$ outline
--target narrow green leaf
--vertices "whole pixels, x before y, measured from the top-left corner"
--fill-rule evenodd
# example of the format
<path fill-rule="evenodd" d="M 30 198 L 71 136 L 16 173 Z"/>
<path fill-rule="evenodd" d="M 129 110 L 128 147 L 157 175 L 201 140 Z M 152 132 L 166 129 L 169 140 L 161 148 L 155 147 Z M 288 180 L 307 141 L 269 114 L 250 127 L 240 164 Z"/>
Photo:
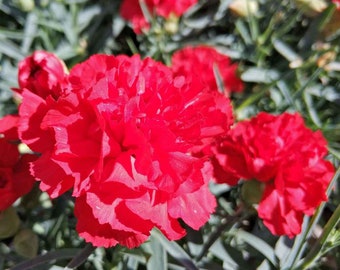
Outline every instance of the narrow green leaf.
<path fill-rule="evenodd" d="M 313 100 L 310 94 L 306 91 L 304 91 L 303 94 L 303 99 L 306 105 L 307 110 L 310 117 L 314 124 L 319 128 L 323 127 L 320 119 L 315 108 L 314 103 L 313 105 Z"/>
<path fill-rule="evenodd" d="M 235 26 L 237 30 L 243 39 L 245 43 L 249 45 L 252 44 L 252 39 L 246 25 L 243 20 L 242 22 L 240 19 L 236 21 Z"/>
<path fill-rule="evenodd" d="M 284 80 L 280 80 L 277 82 L 277 86 L 280 91 L 284 97 L 286 102 L 296 110 L 297 110 L 295 103 L 292 97 L 291 92 L 287 84 Z"/>
<path fill-rule="evenodd" d="M 264 256 L 273 266 L 277 267 L 278 265 L 278 258 L 276 257 L 274 249 L 268 244 L 264 241 L 258 237 L 245 231 L 239 230 L 235 233 L 236 237 L 241 239 L 248 244 L 254 248 L 259 252 L 264 255 Z"/>
<path fill-rule="evenodd" d="M 90 25 L 92 21 L 95 17 L 96 16 L 100 15 L 102 11 L 99 6 L 91 6 L 91 7 L 83 9 L 79 11 L 79 16 L 77 16 L 77 23 L 79 30 L 79 31 L 83 31 L 86 27 Z"/>
<path fill-rule="evenodd" d="M 307 240 L 310 236 L 314 228 L 318 222 L 325 206 L 325 202 L 323 202 L 317 209 L 311 219 L 309 217 L 305 216 L 302 226 L 302 233 L 298 235 L 295 239 L 294 244 L 290 253 L 287 259 L 282 262 L 282 269 L 293 269 L 296 263 L 301 259 L 302 255 L 306 249 L 307 245 Z M 340 166 L 336 172 L 327 189 L 327 196 L 329 196 L 337 180 L 340 175 Z"/>
<path fill-rule="evenodd" d="M 217 86 L 219 92 L 223 94 L 224 92 L 225 94 L 225 88 L 221 73 L 220 72 L 218 67 L 214 62 L 213 69 L 214 75 Z"/>
<path fill-rule="evenodd" d="M 329 5 L 327 9 L 322 13 L 322 15 L 315 18 L 312 23 L 310 23 L 309 27 L 305 34 L 300 41 L 298 45 L 301 49 L 309 48 L 316 40 L 320 32 L 325 26 L 332 16 L 337 6 L 333 5 Z"/>
<path fill-rule="evenodd" d="M 150 239 L 149 243 L 151 248 L 151 256 L 147 263 L 147 269 L 150 270 L 155 270 L 153 269 L 162 270 L 167 270 L 167 255 L 166 251 L 160 242 L 153 236 L 151 236 Z"/>
<path fill-rule="evenodd" d="M 243 81 L 248 82 L 265 83 L 267 84 L 272 82 L 278 79 L 279 77 L 279 73 L 273 69 L 267 69 L 255 67 L 251 67 L 242 73 L 241 78 Z"/>
<path fill-rule="evenodd" d="M 21 49 L 25 55 L 26 54 L 27 54 L 36 35 L 37 31 L 37 23 L 38 19 L 37 14 L 32 12 L 33 13 L 29 13 L 27 17 L 27 21 L 25 25 L 24 34 L 24 38 L 22 42 Z"/>
<path fill-rule="evenodd" d="M 139 0 L 138 2 L 142 11 L 143 15 L 147 22 L 151 23 L 153 19 L 153 17 L 145 3 L 145 0 Z"/>
<path fill-rule="evenodd" d="M 228 269 L 236 269 L 238 268 L 238 264 L 235 261 L 229 254 L 224 247 L 221 241 L 221 239 L 219 239 L 211 246 L 210 251 L 210 252 L 218 258 L 223 261 L 223 263 L 224 267 L 228 266 Z"/>
<path fill-rule="evenodd" d="M 151 233 L 162 245 L 172 257 L 184 266 L 185 266 L 187 270 L 198 270 L 198 269 L 193 261 L 180 245 L 173 241 L 169 241 L 162 233 L 157 230 L 153 230 Z"/>
<path fill-rule="evenodd" d="M 52 251 L 47 253 L 43 255 L 38 256 L 30 260 L 25 261 L 16 265 L 16 266 L 12 267 L 11 270 L 23 270 L 34 269 L 39 266 L 50 262 L 56 260 L 66 259 L 74 257 L 77 253 L 79 253 L 80 249 L 60 249 L 62 250 Z"/>
<path fill-rule="evenodd" d="M 313 245 L 311 249 L 303 261 L 302 265 L 302 269 L 306 270 L 311 268 L 308 267 L 312 265 L 322 254 L 321 253 L 322 249 L 326 243 L 333 231 L 336 227 L 340 220 L 340 205 L 338 205 L 336 209 L 326 224 L 323 228 L 323 231 L 321 235 Z"/>
<path fill-rule="evenodd" d="M 21 30 L 10 30 L 6 28 L 0 27 L 0 39 L 9 39 L 22 40 L 23 38 L 23 34 Z"/>
<path fill-rule="evenodd" d="M 72 260 L 66 267 L 72 269 L 77 267 L 84 263 L 93 252 L 93 251 L 97 248 L 91 245 L 92 244 L 87 244 Z"/>
<path fill-rule="evenodd" d="M 19 61 L 24 58 L 24 55 L 16 44 L 9 40 L 4 39 L 0 39 L 0 53 L 1 53 L 8 56 L 9 57 L 17 60 L 18 61 Z"/>
<path fill-rule="evenodd" d="M 272 43 L 277 52 L 278 52 L 289 61 L 291 62 L 300 61 L 302 64 L 302 60 L 300 56 L 287 44 L 281 40 L 276 38 L 272 40 Z"/>

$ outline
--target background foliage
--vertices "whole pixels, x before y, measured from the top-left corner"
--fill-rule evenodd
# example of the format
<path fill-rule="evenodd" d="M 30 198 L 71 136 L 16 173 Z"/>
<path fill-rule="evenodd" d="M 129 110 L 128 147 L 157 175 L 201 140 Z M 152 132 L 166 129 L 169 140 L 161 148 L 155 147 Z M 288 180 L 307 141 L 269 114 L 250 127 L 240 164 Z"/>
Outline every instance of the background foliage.
<path fill-rule="evenodd" d="M 338 169 L 340 157 L 340 19 L 334 21 L 335 5 L 330 5 L 322 12 L 309 17 L 310 11 L 291 0 L 258 0 L 259 11 L 246 17 L 238 16 L 230 7 L 231 0 L 202 0 L 179 20 L 170 21 L 154 20 L 149 34 L 137 36 L 119 15 L 120 1 L 104 0 L 95 1 L 85 0 L 12 0 L 0 0 L 0 116 L 16 111 L 16 105 L 12 99 L 10 88 L 17 86 L 17 63 L 35 50 L 43 49 L 54 53 L 64 60 L 69 68 L 95 53 L 128 54 L 138 53 L 168 63 L 173 52 L 186 45 L 205 44 L 214 46 L 239 63 L 239 73 L 246 86 L 245 92 L 231 95 L 237 119 L 244 119 L 262 111 L 277 113 L 288 111 L 299 111 L 310 128 L 322 130 L 329 143 L 330 159 Z M 187 236 L 179 242 L 170 242 L 156 230 L 149 241 L 137 249 L 129 250 L 119 246 L 109 249 L 98 248 L 94 250 L 77 237 L 73 212 L 73 203 L 69 194 L 51 201 L 46 194 L 42 194 L 37 187 L 15 207 L 18 216 L 14 213 L 12 218 L 20 220 L 20 234 L 0 241 L 0 269 L 62 269 L 66 266 L 79 269 L 262 269 L 340 269 L 340 254 L 339 209 L 340 198 L 339 191 L 338 170 L 329 189 L 330 201 L 321 205 L 313 217 L 305 219 L 303 233 L 294 239 L 272 236 L 258 219 L 255 212 L 246 205 L 236 210 L 238 189 L 222 185 L 210 187 L 218 198 L 218 209 L 207 224 L 199 231 L 188 230 Z"/>

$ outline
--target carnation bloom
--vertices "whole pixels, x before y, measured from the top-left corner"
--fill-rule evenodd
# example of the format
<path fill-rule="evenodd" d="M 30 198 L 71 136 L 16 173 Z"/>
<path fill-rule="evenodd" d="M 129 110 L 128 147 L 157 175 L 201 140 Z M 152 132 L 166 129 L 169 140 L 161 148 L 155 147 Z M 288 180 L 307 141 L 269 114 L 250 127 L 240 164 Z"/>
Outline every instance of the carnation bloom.
<path fill-rule="evenodd" d="M 42 51 L 35 51 L 31 56 L 27 57 L 20 62 L 18 72 L 19 89 L 13 89 L 20 94 L 21 94 L 24 88 L 30 91 L 43 98 L 45 98 L 51 94 L 55 99 L 62 94 L 66 85 L 67 76 L 65 72 L 65 67 L 62 61 L 57 57 L 53 54 L 48 52 Z"/>
<path fill-rule="evenodd" d="M 205 147 L 212 137 L 225 133 L 232 123 L 230 101 L 218 92 L 212 93 L 202 85 L 182 76 L 174 77 L 170 69 L 162 64 L 149 59 L 142 60 L 138 57 L 95 55 L 88 60 L 75 66 L 69 73 L 69 93 L 60 97 L 56 100 L 50 97 L 44 99 L 27 90 L 22 91 L 23 100 L 19 110 L 20 119 L 19 132 L 21 139 L 34 151 L 41 153 L 41 157 L 31 165 L 31 173 L 42 182 L 40 187 L 49 193 L 51 197 L 56 197 L 73 187 L 73 197 L 76 197 L 75 214 L 78 219 L 77 230 L 82 237 L 96 246 L 112 246 L 119 243 L 130 248 L 137 246 L 145 241 L 153 227 L 157 227 L 170 239 L 178 239 L 186 233 L 177 220 L 181 219 L 192 228 L 197 229 L 207 221 L 216 204 L 213 196 L 209 191 L 206 180 L 203 175 L 204 160 L 189 155 L 198 148 Z"/>
<path fill-rule="evenodd" d="M 14 116 L 7 116 L 0 120 L 0 132 L 2 137 L 0 137 L 0 211 L 3 211 L 13 204 L 17 199 L 30 191 L 35 181 L 29 172 L 29 163 L 35 159 L 35 156 L 28 154 L 21 155 L 18 150 L 18 146 L 14 141 L 18 140 L 16 126 L 18 122 L 18 118 Z"/>
<path fill-rule="evenodd" d="M 232 64 L 229 57 L 218 52 L 214 47 L 202 46 L 193 47 L 189 46 L 175 52 L 172 57 L 172 69 L 176 75 L 183 75 L 190 74 L 200 80 L 209 87 L 212 91 L 218 91 L 217 78 L 220 77 L 223 89 L 226 94 L 233 92 L 242 92 L 244 87 L 242 81 L 238 78 L 236 73 L 238 66 L 236 63 Z"/>
<path fill-rule="evenodd" d="M 245 181 L 254 180 L 258 181 L 264 188 L 263 194 L 258 206 L 259 217 L 263 219 L 264 223 L 273 234 L 293 236 L 300 233 L 303 215 L 312 215 L 319 204 L 327 199 L 326 190 L 334 172 L 334 168 L 330 162 L 323 159 L 327 153 L 326 141 L 319 131 L 314 132 L 306 127 L 302 118 L 299 114 L 292 114 L 286 113 L 276 116 L 265 113 L 261 113 L 248 121 L 239 122 L 229 133 L 225 138 L 215 145 L 212 149 L 214 153 L 213 161 L 216 180 L 221 183 L 236 185 L 241 178 Z"/>
<path fill-rule="evenodd" d="M 151 15 L 160 16 L 166 18 L 173 14 L 179 17 L 184 13 L 192 6 L 198 2 L 198 0 L 181 0 L 177 1 L 165 0 L 146 0 L 142 2 L 144 2 L 148 10 Z M 144 15 L 140 6 L 140 0 L 124 0 L 121 5 L 120 12 L 121 16 L 126 20 L 131 21 L 133 28 L 136 34 L 140 34 L 143 29 L 149 29 L 149 24 Z"/>

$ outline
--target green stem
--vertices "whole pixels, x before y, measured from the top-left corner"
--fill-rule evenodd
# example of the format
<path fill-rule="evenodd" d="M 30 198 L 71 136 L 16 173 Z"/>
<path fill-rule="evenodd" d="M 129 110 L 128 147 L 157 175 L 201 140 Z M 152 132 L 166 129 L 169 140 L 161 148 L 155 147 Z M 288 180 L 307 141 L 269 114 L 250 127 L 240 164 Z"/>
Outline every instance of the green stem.
<path fill-rule="evenodd" d="M 340 152 L 331 147 L 328 146 L 328 151 L 335 157 L 339 160 L 340 160 Z"/>
<path fill-rule="evenodd" d="M 338 206 L 331 217 L 328 221 L 326 225 L 325 225 L 322 233 L 318 240 L 315 243 L 305 258 L 302 265 L 300 269 L 309 269 L 309 266 L 313 264 L 320 256 L 322 251 L 322 249 L 327 242 L 329 236 L 340 220 L 340 205 L 338 205 Z"/>
<path fill-rule="evenodd" d="M 72 260 L 67 266 L 68 269 L 74 269 L 76 268 L 85 262 L 88 258 L 93 252 L 96 248 L 97 247 L 92 246 L 92 244 L 87 244 Z"/>
<path fill-rule="evenodd" d="M 308 79 L 301 87 L 298 91 L 293 94 L 293 98 L 300 98 L 307 87 L 309 87 L 312 82 L 318 77 L 323 70 L 322 68 L 317 68 L 311 75 Z"/>
<path fill-rule="evenodd" d="M 44 264 L 50 263 L 52 261 L 71 258 L 75 256 L 79 251 L 79 249 L 61 249 L 63 250 L 52 251 L 47 253 L 43 255 L 38 256 L 30 260 L 25 261 L 16 265 L 16 266 L 12 267 L 11 270 L 22 270 L 35 269 L 40 266 Z"/>
<path fill-rule="evenodd" d="M 235 114 L 238 115 L 239 115 L 242 110 L 250 105 L 254 103 L 258 100 L 264 95 L 266 94 L 269 88 L 270 87 L 266 87 L 262 89 L 257 93 L 255 93 L 251 95 L 238 106 L 235 110 Z"/>
<path fill-rule="evenodd" d="M 131 38 L 127 38 L 126 41 L 129 47 L 129 48 L 133 54 L 138 54 L 138 49 Z"/>
<path fill-rule="evenodd" d="M 221 221 L 221 223 L 211 234 L 202 248 L 199 254 L 196 256 L 195 261 L 198 262 L 206 255 L 211 247 L 226 229 L 231 225 L 233 225 L 245 218 L 246 215 L 241 215 L 243 208 L 244 207 L 240 207 L 235 214 L 235 216 L 231 216 Z"/>
<path fill-rule="evenodd" d="M 314 227 L 318 222 L 325 206 L 325 202 L 323 202 L 318 208 L 314 214 L 307 227 L 305 231 L 304 229 L 304 234 L 295 239 L 295 243 L 291 251 L 291 254 L 288 259 L 286 264 L 285 265 L 284 269 L 293 269 L 296 263 L 299 261 L 303 254 L 306 248 L 307 244 L 306 245 L 306 240 L 311 234 L 312 230 Z M 340 168 L 338 168 L 331 182 L 328 187 L 327 192 L 326 190 L 327 196 L 330 196 L 331 191 L 333 188 L 340 174 Z"/>

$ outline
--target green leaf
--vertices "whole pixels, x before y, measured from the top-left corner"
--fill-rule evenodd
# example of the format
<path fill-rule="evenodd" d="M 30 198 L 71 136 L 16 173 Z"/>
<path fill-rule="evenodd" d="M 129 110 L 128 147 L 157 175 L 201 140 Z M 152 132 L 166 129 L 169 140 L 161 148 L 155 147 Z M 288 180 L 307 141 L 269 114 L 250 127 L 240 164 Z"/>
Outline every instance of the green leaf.
<path fill-rule="evenodd" d="M 279 73 L 276 71 L 272 69 L 267 69 L 255 67 L 251 67 L 242 73 L 241 78 L 243 81 L 248 82 L 264 83 L 267 84 L 272 82 L 278 79 L 279 77 Z"/>
<path fill-rule="evenodd" d="M 300 56 L 287 44 L 281 40 L 279 39 L 273 39 L 272 41 L 273 45 L 276 50 L 277 51 L 290 62 L 293 62 L 298 61 L 302 63 L 302 60 Z"/>
<path fill-rule="evenodd" d="M 166 270 L 167 268 L 167 255 L 166 251 L 160 242 L 152 235 L 150 238 L 149 244 L 151 251 L 151 256 L 147 263 L 147 269 L 150 270 L 155 270 L 153 269 L 162 270 Z"/>
<path fill-rule="evenodd" d="M 223 245 L 221 239 L 219 239 L 211 246 L 210 251 L 210 252 L 218 258 L 223 261 L 223 266 L 226 267 L 228 268 L 226 269 L 236 269 L 238 268 L 238 264 L 235 261 L 226 250 Z"/>
<path fill-rule="evenodd" d="M 17 60 L 18 61 L 19 61 L 25 57 L 25 56 L 21 51 L 19 47 L 14 43 L 12 41 L 0 38 L 0 53 L 1 53 L 9 57 Z"/>
<path fill-rule="evenodd" d="M 79 31 L 82 31 L 91 24 L 92 20 L 97 16 L 101 14 L 102 11 L 99 6 L 91 6 L 91 7 L 84 9 L 83 9 L 79 11 L 79 15 L 77 18 L 78 22 L 77 23 Z"/>
<path fill-rule="evenodd" d="M 309 24 L 309 27 L 305 34 L 300 41 L 298 45 L 300 49 L 305 49 L 311 47 L 314 42 L 315 42 L 317 38 L 319 33 L 320 33 L 327 23 L 331 18 L 337 6 L 333 5 L 329 5 L 327 9 L 319 16 L 314 19 L 312 23 Z"/>
<path fill-rule="evenodd" d="M 328 239 L 333 238 L 331 237 L 335 236 L 334 240 L 338 240 L 339 239 L 335 239 L 340 235 L 335 233 L 336 227 L 340 220 L 340 205 L 338 205 L 336 209 L 323 228 L 323 232 L 313 245 L 311 249 L 304 259 L 302 263 L 302 269 L 306 270 L 310 268 L 315 262 L 317 260 L 322 256 L 322 251 L 323 247 L 327 244 Z M 333 246 L 335 246 L 335 243 L 333 243 Z"/>
<path fill-rule="evenodd" d="M 37 13 L 29 13 L 27 17 L 27 21 L 25 25 L 24 32 L 24 38 L 21 45 L 21 49 L 25 55 L 26 54 L 29 52 L 29 51 L 33 41 L 37 34 L 37 24 L 38 18 L 36 14 Z"/>
<path fill-rule="evenodd" d="M 245 231 L 240 230 L 236 230 L 235 236 L 245 242 L 251 246 L 259 252 L 264 255 L 264 256 L 273 266 L 277 267 L 278 265 L 278 259 L 276 256 L 274 249 L 268 244 L 264 241 L 258 237 Z"/>
<path fill-rule="evenodd" d="M 22 40 L 24 38 L 21 30 L 10 30 L 6 28 L 0 27 L 0 39 L 9 39 Z"/>
<path fill-rule="evenodd" d="M 319 128 L 323 127 L 322 126 L 322 124 L 315 107 L 313 103 L 313 100 L 310 94 L 306 91 L 304 91 L 303 94 L 303 98 L 306 105 L 307 110 L 310 117 L 314 124 Z"/>
<path fill-rule="evenodd" d="M 11 270 L 20 270 L 37 269 L 35 268 L 41 265 L 46 264 L 47 264 L 52 261 L 57 260 L 72 258 L 77 254 L 79 253 L 80 249 L 59 249 L 61 250 L 51 251 L 50 252 L 43 254 L 45 255 L 40 255 L 30 260 L 25 261 L 16 265 L 16 266 L 12 267 Z"/>
<path fill-rule="evenodd" d="M 283 80 L 279 80 L 277 83 L 277 87 L 280 91 L 284 97 L 285 99 L 285 103 L 287 102 L 288 104 L 296 110 L 298 110 L 297 109 L 290 91 L 289 87 L 285 81 Z M 281 107 L 283 105 L 282 103 Z"/>
<path fill-rule="evenodd" d="M 250 45 L 252 44 L 252 38 L 246 25 L 243 21 L 239 19 L 239 20 L 236 21 L 235 26 L 237 30 L 243 39 L 245 44 Z"/>
<path fill-rule="evenodd" d="M 185 266 L 187 270 L 198 270 L 198 269 L 193 261 L 190 256 L 186 253 L 182 247 L 175 242 L 173 241 L 169 241 L 162 233 L 157 230 L 153 230 L 151 233 L 152 236 L 156 238 L 172 257 L 184 266 Z"/>
<path fill-rule="evenodd" d="M 84 263 L 93 252 L 93 251 L 97 248 L 91 245 L 92 244 L 88 244 L 75 256 L 74 257 L 71 262 L 66 266 L 69 268 L 75 268 L 79 266 Z"/>

